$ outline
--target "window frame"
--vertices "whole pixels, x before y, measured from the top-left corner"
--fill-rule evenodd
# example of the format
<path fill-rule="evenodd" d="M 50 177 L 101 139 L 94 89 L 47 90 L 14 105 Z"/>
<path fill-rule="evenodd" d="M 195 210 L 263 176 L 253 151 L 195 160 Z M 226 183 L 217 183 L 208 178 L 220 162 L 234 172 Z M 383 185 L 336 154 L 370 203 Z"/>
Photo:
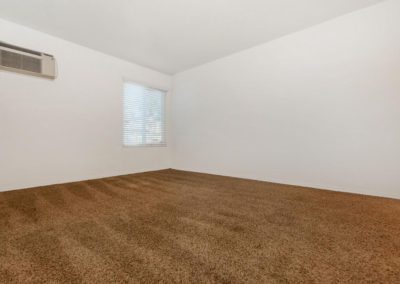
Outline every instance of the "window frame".
<path fill-rule="evenodd" d="M 168 99 L 169 91 L 165 89 L 159 87 L 155 87 L 151 84 L 145 83 L 138 81 L 123 78 L 122 83 L 122 94 L 121 99 L 122 113 L 121 117 L 122 123 L 121 122 L 122 132 L 122 147 L 125 148 L 164 148 L 168 147 Z M 129 145 L 125 144 L 124 130 L 125 116 L 124 108 L 125 108 L 124 100 L 125 96 L 124 89 L 125 91 L 125 84 L 131 84 L 140 86 L 145 88 L 149 88 L 160 91 L 164 93 L 164 103 L 163 107 L 164 127 L 164 132 L 163 143 L 151 143 L 145 144 Z"/>

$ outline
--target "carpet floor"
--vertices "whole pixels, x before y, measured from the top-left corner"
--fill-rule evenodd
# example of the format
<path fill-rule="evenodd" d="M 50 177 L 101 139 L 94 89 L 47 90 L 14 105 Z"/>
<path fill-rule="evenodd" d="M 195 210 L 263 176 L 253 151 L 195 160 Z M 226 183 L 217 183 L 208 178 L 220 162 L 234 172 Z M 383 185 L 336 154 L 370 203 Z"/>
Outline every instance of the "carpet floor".
<path fill-rule="evenodd" d="M 169 283 L 173 282 L 188 283 L 400 283 L 400 200 L 396 200 L 319 190 L 218 176 L 171 170 L 160 171 L 21 190 L 0 193 L 0 283 Z"/>

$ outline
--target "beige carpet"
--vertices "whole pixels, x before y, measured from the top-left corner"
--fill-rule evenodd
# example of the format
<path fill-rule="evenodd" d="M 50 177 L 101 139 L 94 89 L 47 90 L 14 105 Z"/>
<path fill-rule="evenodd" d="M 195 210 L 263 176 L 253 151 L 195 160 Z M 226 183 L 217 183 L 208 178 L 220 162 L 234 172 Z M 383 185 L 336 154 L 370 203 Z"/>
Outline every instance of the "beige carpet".
<path fill-rule="evenodd" d="M 246 180 L 171 170 L 0 193 L 0 283 L 153 283 L 157 282 L 206 283 L 400 283 L 400 201 L 396 200 L 317 190 Z"/>

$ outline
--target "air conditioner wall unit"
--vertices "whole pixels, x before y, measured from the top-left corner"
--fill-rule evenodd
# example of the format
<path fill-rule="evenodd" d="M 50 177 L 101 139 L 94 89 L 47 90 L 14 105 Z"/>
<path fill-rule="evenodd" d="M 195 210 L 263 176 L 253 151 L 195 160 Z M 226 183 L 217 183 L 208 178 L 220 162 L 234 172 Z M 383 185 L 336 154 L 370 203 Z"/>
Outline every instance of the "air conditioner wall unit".
<path fill-rule="evenodd" d="M 0 41 L 0 69 L 10 71 L 21 73 L 29 75 L 43 77 L 51 79 L 56 79 L 56 61 L 54 56 L 45 53 L 39 52 L 16 46 Z"/>

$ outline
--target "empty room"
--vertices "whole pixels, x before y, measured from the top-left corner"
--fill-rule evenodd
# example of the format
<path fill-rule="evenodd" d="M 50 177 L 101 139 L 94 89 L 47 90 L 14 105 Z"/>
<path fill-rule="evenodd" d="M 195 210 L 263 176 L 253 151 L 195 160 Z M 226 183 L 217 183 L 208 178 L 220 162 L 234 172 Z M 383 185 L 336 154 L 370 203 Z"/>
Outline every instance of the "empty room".
<path fill-rule="evenodd" d="M 14 0 L 0 0 L 0 283 L 400 283 L 400 0 Z"/>

